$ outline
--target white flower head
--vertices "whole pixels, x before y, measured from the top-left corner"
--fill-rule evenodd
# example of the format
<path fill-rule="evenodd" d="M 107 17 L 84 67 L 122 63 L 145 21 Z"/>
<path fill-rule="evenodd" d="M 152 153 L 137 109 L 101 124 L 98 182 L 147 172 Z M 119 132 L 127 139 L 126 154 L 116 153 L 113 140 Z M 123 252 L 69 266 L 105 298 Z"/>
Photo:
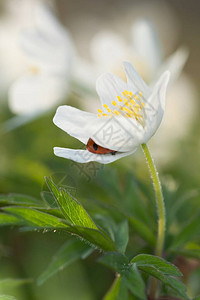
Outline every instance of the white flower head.
<path fill-rule="evenodd" d="M 129 62 L 124 62 L 124 68 L 127 80 L 126 82 L 116 75 L 110 73 L 106 73 L 102 75 L 97 79 L 96 88 L 101 101 L 102 107 L 99 109 L 97 114 L 90 113 L 79 110 L 70 106 L 60 106 L 55 115 L 53 121 L 57 126 L 82 142 L 87 146 L 87 150 L 78 150 L 54 147 L 54 151 L 55 155 L 69 159 L 80 163 L 84 163 L 92 161 L 96 161 L 105 164 L 112 162 L 122 157 L 132 154 L 142 143 L 146 143 L 157 130 L 161 122 L 164 113 L 166 90 L 169 79 L 169 72 L 167 71 L 161 76 L 153 88 L 149 88 Z"/>
<path fill-rule="evenodd" d="M 10 88 L 9 95 L 9 104 L 12 111 L 17 114 L 32 114 L 47 110 L 51 108 L 63 98 L 67 94 L 69 87 L 69 81 L 71 73 L 71 66 L 73 59 L 73 46 L 68 32 L 58 21 L 48 6 L 43 3 L 40 3 L 35 7 L 34 14 L 35 27 L 27 29 L 22 32 L 20 42 L 22 50 L 29 60 L 27 71 L 24 75 L 17 79 Z"/>

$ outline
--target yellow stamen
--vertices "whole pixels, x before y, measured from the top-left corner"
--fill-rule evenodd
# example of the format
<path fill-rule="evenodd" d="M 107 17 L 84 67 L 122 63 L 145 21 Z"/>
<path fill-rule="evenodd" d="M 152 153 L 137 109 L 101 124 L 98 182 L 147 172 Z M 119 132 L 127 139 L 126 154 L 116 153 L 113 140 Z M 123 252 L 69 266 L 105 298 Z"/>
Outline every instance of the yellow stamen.
<path fill-rule="evenodd" d="M 129 94 L 127 90 L 124 91 L 127 96 Z"/>
<path fill-rule="evenodd" d="M 136 95 L 134 95 L 135 100 L 139 100 L 139 97 Z"/>
<path fill-rule="evenodd" d="M 115 106 L 117 106 L 117 103 L 114 101 L 112 101 L 112 104 Z"/>
<path fill-rule="evenodd" d="M 133 100 L 130 100 L 131 104 L 135 105 L 137 103 Z"/>
<path fill-rule="evenodd" d="M 118 110 L 114 110 L 114 113 L 117 115 L 121 115 L 121 114 Z"/>
<path fill-rule="evenodd" d="M 112 112 L 110 108 L 107 108 L 107 110 L 110 114 Z"/>
<path fill-rule="evenodd" d="M 102 113 L 102 110 L 100 109 L 96 110 L 100 113 Z"/>
<path fill-rule="evenodd" d="M 108 106 L 109 105 L 103 104 L 103 105 L 106 109 Z"/>
<path fill-rule="evenodd" d="M 120 96 L 117 96 L 119 102 L 122 102 L 122 100 Z"/>
<path fill-rule="evenodd" d="M 142 106 L 145 107 L 145 106 L 144 102 L 141 102 Z"/>
<path fill-rule="evenodd" d="M 139 96 L 142 97 L 143 93 L 142 95 L 142 92 L 139 92 Z"/>
<path fill-rule="evenodd" d="M 126 116 L 130 118 L 131 118 L 131 115 L 127 113 L 126 112 Z"/>
<path fill-rule="evenodd" d="M 108 115 L 104 113 L 101 115 L 106 116 Z"/>
<path fill-rule="evenodd" d="M 130 91 L 127 93 L 132 97 L 133 97 L 133 93 Z"/>
<path fill-rule="evenodd" d="M 122 94 L 125 98 L 126 96 L 125 92 L 122 92 Z"/>
<path fill-rule="evenodd" d="M 97 114 L 98 117 L 100 118 L 102 115 L 101 114 Z"/>
<path fill-rule="evenodd" d="M 128 99 L 124 98 L 124 102 L 126 106 L 128 103 Z"/>

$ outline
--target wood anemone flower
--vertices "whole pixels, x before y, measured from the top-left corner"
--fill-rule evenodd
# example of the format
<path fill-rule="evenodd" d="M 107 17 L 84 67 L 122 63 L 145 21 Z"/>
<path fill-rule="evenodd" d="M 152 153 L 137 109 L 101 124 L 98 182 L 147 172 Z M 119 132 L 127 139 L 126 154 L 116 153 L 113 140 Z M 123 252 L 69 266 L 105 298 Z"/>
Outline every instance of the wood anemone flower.
<path fill-rule="evenodd" d="M 127 80 L 126 82 L 114 74 L 106 73 L 102 75 L 97 79 L 96 88 L 101 101 L 101 106 L 96 114 L 83 111 L 70 106 L 59 106 L 53 120 L 54 124 L 72 136 L 78 139 L 87 146 L 87 150 L 79 150 L 55 147 L 54 154 L 60 157 L 66 158 L 81 163 L 85 163 L 95 161 L 105 164 L 110 163 L 118 159 L 129 155 L 135 152 L 139 145 L 147 142 L 154 134 L 157 130 L 162 120 L 165 107 L 166 90 L 169 79 L 169 71 L 166 71 L 159 79 L 153 88 L 147 85 L 129 62 L 123 62 Z"/>

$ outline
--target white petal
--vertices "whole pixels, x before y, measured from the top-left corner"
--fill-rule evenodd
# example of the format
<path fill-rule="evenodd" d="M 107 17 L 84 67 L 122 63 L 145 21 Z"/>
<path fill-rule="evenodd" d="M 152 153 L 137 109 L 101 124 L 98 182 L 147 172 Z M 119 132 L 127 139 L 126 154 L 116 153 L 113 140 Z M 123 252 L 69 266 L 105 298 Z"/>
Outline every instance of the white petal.
<path fill-rule="evenodd" d="M 72 136 L 78 139 L 85 144 L 87 144 L 88 140 L 92 135 L 93 133 L 94 125 L 98 122 L 98 118 L 95 114 L 82 111 L 73 107 L 64 105 L 66 106 L 59 106 L 57 110 L 55 115 L 53 119 L 54 124 Z"/>
<path fill-rule="evenodd" d="M 132 90 L 141 91 L 143 94 L 146 99 L 150 94 L 150 90 L 146 83 L 144 81 L 134 68 L 131 63 L 127 62 L 123 62 L 124 67 L 127 78 L 127 83 L 129 87 L 132 87 Z"/>
<path fill-rule="evenodd" d="M 63 39 L 63 34 L 65 34 L 65 31 L 62 25 L 60 24 L 55 16 L 49 6 L 44 3 L 42 3 L 40 2 L 36 7 L 34 11 L 34 17 L 36 25 L 37 28 L 42 31 L 46 35 L 58 38 Z"/>
<path fill-rule="evenodd" d="M 160 70 L 158 76 L 161 76 L 159 75 L 165 71 L 163 70 L 169 70 L 171 75 L 170 76 L 170 84 L 174 82 L 179 76 L 187 60 L 189 55 L 189 51 L 186 48 L 182 47 L 178 49 L 161 65 Z"/>
<path fill-rule="evenodd" d="M 141 59 L 145 61 L 145 63 L 149 66 L 151 75 L 155 74 L 155 70 L 157 70 L 160 65 L 162 59 L 161 58 L 161 47 L 159 42 L 157 33 L 153 23 L 150 22 L 144 19 L 139 20 L 133 24 L 132 31 L 132 36 L 133 48 L 134 50 Z"/>
<path fill-rule="evenodd" d="M 58 79 L 53 77 L 49 77 L 37 75 L 27 75 L 22 77 L 18 80 L 10 87 L 9 94 L 9 104 L 11 111 L 17 114 L 31 114 L 47 110 L 51 108 L 59 102 L 63 98 L 67 91 L 67 87 L 66 83 L 64 79 Z"/>
<path fill-rule="evenodd" d="M 103 117 L 99 118 L 94 114 L 82 111 L 78 109 L 68 106 L 62 106 L 58 108 L 53 121 L 58 127 L 65 131 L 72 136 L 78 139 L 86 145 L 90 137 L 96 142 L 96 144 L 109 149 L 122 152 L 130 151 L 135 148 L 139 145 L 143 137 L 144 132 L 143 128 L 137 121 L 130 118 L 119 117 L 107 118 Z"/>
<path fill-rule="evenodd" d="M 64 74 L 68 73 L 71 67 L 71 63 L 73 58 L 73 46 L 69 35 L 67 31 L 61 26 L 50 12 L 50 11 L 47 7 L 43 5 L 37 9 L 36 14 L 36 27 L 28 30 L 23 31 L 21 35 L 21 46 L 24 51 L 29 57 L 33 64 L 37 64 L 41 68 L 47 69 L 47 71 L 56 74 Z"/>
<path fill-rule="evenodd" d="M 111 31 L 105 30 L 97 33 L 92 40 L 90 45 L 91 53 L 92 57 L 96 63 L 105 66 L 105 68 L 109 68 L 114 66 L 114 65 L 119 63 L 123 60 L 125 55 L 127 55 L 128 50 L 128 46 L 126 45 L 124 39 L 120 36 Z"/>
<path fill-rule="evenodd" d="M 138 149 L 134 149 L 133 151 L 122 153 L 116 153 L 115 155 L 109 154 L 111 153 L 105 154 L 95 154 L 90 152 L 86 150 L 77 150 L 64 148 L 54 147 L 54 154 L 57 156 L 72 160 L 79 163 L 86 163 L 94 161 L 97 162 L 104 164 L 107 164 L 126 156 L 130 155 L 136 151 Z"/>
<path fill-rule="evenodd" d="M 113 110 L 118 108 L 114 106 L 113 107 L 112 101 L 114 101 L 118 102 L 117 97 L 118 96 L 122 96 L 122 92 L 127 89 L 127 84 L 121 78 L 116 75 L 109 73 L 104 73 L 97 79 L 96 84 L 96 89 L 99 96 L 101 100 L 102 104 L 107 104 L 110 109 Z M 107 110 L 103 108 L 105 111 Z"/>
<path fill-rule="evenodd" d="M 145 111 L 146 117 L 144 142 L 147 142 L 150 137 L 155 133 L 159 126 L 163 117 L 164 112 L 165 108 L 166 91 L 167 87 L 169 81 L 170 73 L 169 71 L 166 71 L 160 78 L 154 88 L 152 94 L 147 101 L 145 105 Z"/>

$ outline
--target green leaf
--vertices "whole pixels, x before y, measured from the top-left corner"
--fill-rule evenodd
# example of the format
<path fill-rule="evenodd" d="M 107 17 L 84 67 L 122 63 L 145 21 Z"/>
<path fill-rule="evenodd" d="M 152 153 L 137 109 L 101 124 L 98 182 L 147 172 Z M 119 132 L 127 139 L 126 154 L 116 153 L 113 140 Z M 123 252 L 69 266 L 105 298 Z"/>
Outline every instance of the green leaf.
<path fill-rule="evenodd" d="M 120 253 L 116 252 L 110 252 L 101 257 L 100 258 L 98 261 L 103 264 L 117 272 L 121 274 L 121 273 L 129 268 L 129 262 L 128 258 L 124 255 Z"/>
<path fill-rule="evenodd" d="M 49 178 L 45 177 L 45 178 L 47 185 L 52 193 L 56 201 L 59 197 L 60 195 L 60 193 L 57 187 Z"/>
<path fill-rule="evenodd" d="M 60 208 L 67 220 L 71 222 L 72 226 L 68 227 L 68 232 L 74 233 L 82 237 L 90 243 L 105 251 L 112 251 L 117 250 L 117 247 L 107 234 L 98 228 L 94 222 L 79 202 L 72 197 L 65 191 L 61 189 L 60 192 L 57 188 L 53 182 L 47 178 L 47 183 L 54 196 L 57 200 Z"/>
<path fill-rule="evenodd" d="M 129 217 L 128 219 L 130 223 L 130 224 L 138 235 L 139 235 L 153 247 L 154 247 L 156 243 L 156 239 L 154 233 L 150 230 L 148 226 L 146 225 L 141 221 L 133 217 Z"/>
<path fill-rule="evenodd" d="M 117 249 L 113 241 L 105 234 L 95 229 L 78 226 L 72 226 L 65 223 L 65 221 L 52 215 L 33 209 L 24 207 L 17 207 L 11 206 L 13 207 L 8 207 L 2 208 L 7 212 L 11 213 L 15 216 L 19 217 L 22 223 L 23 220 L 23 226 L 27 226 L 39 228 L 62 229 L 69 233 L 74 234 L 84 239 L 91 244 L 105 251 L 113 251 Z"/>
<path fill-rule="evenodd" d="M 50 191 L 42 191 L 41 194 L 41 196 L 44 202 L 45 202 L 48 207 L 53 208 L 58 208 L 58 207 L 57 203 L 55 199 Z"/>
<path fill-rule="evenodd" d="M 176 279 L 172 277 L 164 275 L 163 273 L 158 270 L 153 266 L 149 265 L 145 265 L 147 266 L 138 266 L 139 269 L 144 272 L 160 280 L 161 282 L 170 287 L 179 295 L 183 297 L 185 299 L 189 299 L 185 292 L 186 290 L 186 289 L 185 285 Z"/>
<path fill-rule="evenodd" d="M 200 300 L 200 296 L 198 296 L 193 299 L 194 300 Z"/>
<path fill-rule="evenodd" d="M 48 179 L 47 178 L 47 183 L 57 200 L 60 208 L 64 215 L 66 219 L 70 221 L 72 223 L 70 224 L 81 226 L 98 230 L 97 226 L 96 225 L 86 211 L 79 202 L 70 196 L 67 192 L 62 189 L 59 191 L 55 185 L 54 186 L 53 182 Z"/>
<path fill-rule="evenodd" d="M 22 224 L 22 220 L 21 222 L 20 218 L 17 217 L 9 214 L 4 213 L 0 213 L 0 226 L 16 225 L 20 225 Z"/>
<path fill-rule="evenodd" d="M 35 209 L 33 209 L 25 207 L 17 207 L 13 206 L 11 207 L 4 207 L 3 210 L 14 215 L 15 216 L 19 217 L 24 221 L 24 225 L 33 226 L 44 228 L 66 228 L 69 226 L 63 222 L 62 221 L 62 220 L 56 217 L 49 214 L 38 211 Z"/>
<path fill-rule="evenodd" d="M 83 227 L 79 226 L 71 226 L 67 228 L 67 231 L 77 235 L 83 238 L 88 242 L 99 248 L 104 251 L 113 251 L 117 250 L 117 248 L 113 241 L 104 233 L 101 232 L 101 231 L 90 228 Z"/>
<path fill-rule="evenodd" d="M 180 233 L 176 235 L 176 238 L 175 238 L 173 243 L 171 244 L 170 248 L 173 249 L 181 248 L 183 245 L 192 240 L 193 237 L 198 236 L 196 235 L 200 234 L 199 214 L 195 219 L 191 221 L 182 229 Z"/>
<path fill-rule="evenodd" d="M 58 200 L 60 208 L 62 211 L 64 215 L 72 224 L 98 230 L 98 228 L 96 225 L 82 206 L 78 201 L 74 199 L 68 194 L 63 190 L 60 191 L 61 194 Z"/>
<path fill-rule="evenodd" d="M 90 248 L 90 247 L 79 240 L 75 239 L 71 239 L 65 243 L 55 255 L 47 268 L 39 277 L 37 281 L 38 285 L 41 285 L 48 279 L 59 271 L 62 270 L 70 264 L 79 259 L 80 258 L 85 258 L 94 250 Z"/>
<path fill-rule="evenodd" d="M 124 281 L 121 276 L 118 276 L 113 283 L 111 287 L 103 299 L 104 300 L 128 300 L 128 290 L 124 282 Z"/>
<path fill-rule="evenodd" d="M 0 195 L 0 205 L 16 205 L 21 206 L 19 205 L 26 206 L 37 207 L 41 207 L 45 205 L 40 201 L 32 197 L 26 195 L 14 194 L 10 194 L 8 195 Z"/>
<path fill-rule="evenodd" d="M 0 280 L 0 292 L 4 292 L 5 290 L 9 290 L 10 292 L 10 289 L 15 288 L 24 284 L 30 283 L 33 281 L 29 279 L 21 279 L 5 278 L 7 279 Z"/>
<path fill-rule="evenodd" d="M 141 254 L 136 256 L 131 260 L 132 263 L 136 263 L 137 267 L 144 266 L 152 266 L 158 270 L 159 271 L 166 275 L 177 276 L 182 276 L 182 274 L 175 265 L 174 265 L 169 262 L 168 262 L 162 258 L 156 256 L 145 254 Z"/>
<path fill-rule="evenodd" d="M 125 251 L 128 243 L 129 237 L 129 232 L 128 223 L 126 219 L 116 226 L 115 233 L 115 242 L 117 246 L 117 247 L 123 254 Z"/>
<path fill-rule="evenodd" d="M 129 269 L 125 271 L 122 275 L 123 278 L 127 287 L 131 292 L 132 294 L 140 299 L 147 299 L 145 292 L 145 285 L 141 276 L 137 269 L 136 264 L 134 264 L 130 266 Z"/>
<path fill-rule="evenodd" d="M 125 284 L 132 294 L 141 299 L 146 299 L 145 292 L 145 286 L 140 274 L 137 269 L 136 264 L 130 265 L 127 257 L 120 253 L 116 252 L 111 252 L 106 254 L 99 259 L 99 261 L 108 267 L 114 270 L 115 272 L 120 273 L 123 279 Z"/>

